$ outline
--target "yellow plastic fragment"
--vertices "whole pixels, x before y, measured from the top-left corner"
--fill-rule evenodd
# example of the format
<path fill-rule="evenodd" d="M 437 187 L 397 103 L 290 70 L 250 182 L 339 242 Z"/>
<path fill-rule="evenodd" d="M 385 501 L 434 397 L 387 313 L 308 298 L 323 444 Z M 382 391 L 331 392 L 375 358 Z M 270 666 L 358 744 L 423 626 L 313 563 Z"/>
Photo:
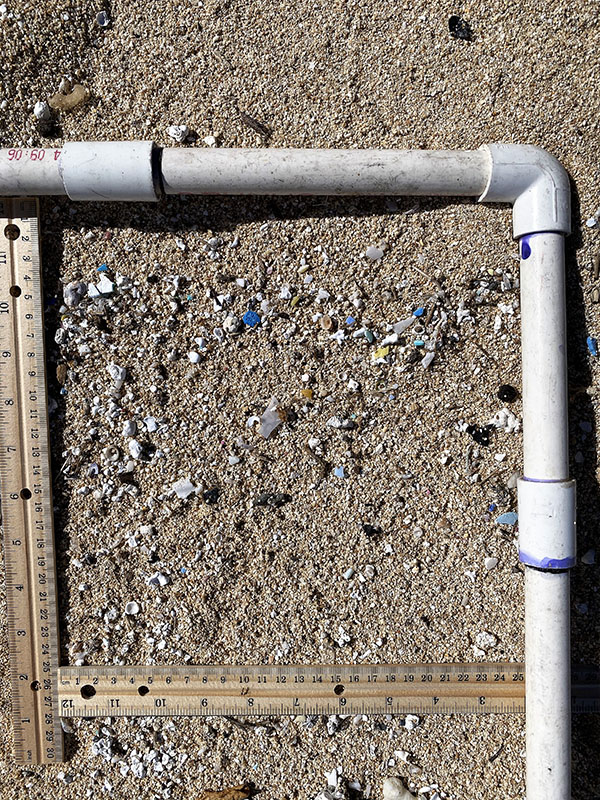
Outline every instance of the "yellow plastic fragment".
<path fill-rule="evenodd" d="M 311 389 L 302 389 L 301 392 L 302 395 L 310 400 L 314 399 L 313 398 L 313 390 Z"/>
<path fill-rule="evenodd" d="M 388 355 L 390 348 L 389 346 L 385 346 L 378 349 L 374 352 L 373 357 L 375 359 L 382 358 Z"/>

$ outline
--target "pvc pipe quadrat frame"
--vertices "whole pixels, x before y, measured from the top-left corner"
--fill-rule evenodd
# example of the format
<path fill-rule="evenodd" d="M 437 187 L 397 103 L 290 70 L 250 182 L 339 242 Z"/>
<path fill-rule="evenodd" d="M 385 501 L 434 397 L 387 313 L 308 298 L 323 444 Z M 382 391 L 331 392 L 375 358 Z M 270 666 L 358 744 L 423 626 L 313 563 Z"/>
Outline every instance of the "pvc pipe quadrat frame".
<path fill-rule="evenodd" d="M 519 240 L 522 326 L 524 476 L 518 481 L 519 557 L 525 568 L 525 604 L 527 800 L 570 799 L 570 699 L 569 570 L 575 563 L 575 485 L 568 474 L 568 445 L 564 237 L 570 233 L 570 189 L 568 175 L 556 159 L 543 150 L 529 145 L 490 144 L 474 151 L 440 151 L 157 148 L 152 142 L 67 142 L 61 150 L 0 149 L 0 196 L 63 195 L 78 201 L 155 201 L 165 194 L 382 195 L 475 196 L 482 202 L 513 204 L 513 237 Z"/>

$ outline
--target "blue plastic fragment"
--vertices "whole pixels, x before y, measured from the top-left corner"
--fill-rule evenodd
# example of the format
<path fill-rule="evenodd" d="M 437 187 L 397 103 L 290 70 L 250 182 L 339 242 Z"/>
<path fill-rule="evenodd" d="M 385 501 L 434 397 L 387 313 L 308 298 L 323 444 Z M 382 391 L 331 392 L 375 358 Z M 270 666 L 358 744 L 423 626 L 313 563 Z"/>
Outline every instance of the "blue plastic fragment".
<path fill-rule="evenodd" d="M 104 272 L 108 271 L 108 268 L 106 263 L 102 263 L 97 269 L 98 272 Z"/>
<path fill-rule="evenodd" d="M 587 337 L 587 345 L 590 352 L 592 356 L 598 356 L 598 343 L 596 339 L 592 337 Z"/>
<path fill-rule="evenodd" d="M 345 477 L 343 465 L 334 469 L 334 474 L 336 477 L 343 478 Z"/>
<path fill-rule="evenodd" d="M 346 324 L 350 326 L 350 325 L 354 324 L 355 320 L 356 319 L 351 316 L 348 316 L 346 320 Z"/>
<path fill-rule="evenodd" d="M 518 514 L 515 512 L 506 512 L 497 517 L 495 520 L 496 524 L 514 526 L 518 519 Z"/>
<path fill-rule="evenodd" d="M 180 570 L 180 574 L 185 575 L 187 573 L 187 569 L 185 567 L 181 567 Z"/>
<path fill-rule="evenodd" d="M 416 317 L 421 317 L 424 313 L 425 309 L 424 307 L 420 307 L 413 311 L 413 316 Z"/>
<path fill-rule="evenodd" d="M 417 347 L 423 347 L 425 343 L 424 340 L 418 339 L 417 338 L 414 342 L 414 345 Z"/>
<path fill-rule="evenodd" d="M 497 507 L 495 503 L 491 503 L 488 509 L 489 512 L 493 512 L 496 508 Z"/>
<path fill-rule="evenodd" d="M 242 318 L 244 323 L 248 326 L 253 328 L 260 323 L 261 319 L 259 315 L 255 311 L 249 310 L 245 312 Z"/>

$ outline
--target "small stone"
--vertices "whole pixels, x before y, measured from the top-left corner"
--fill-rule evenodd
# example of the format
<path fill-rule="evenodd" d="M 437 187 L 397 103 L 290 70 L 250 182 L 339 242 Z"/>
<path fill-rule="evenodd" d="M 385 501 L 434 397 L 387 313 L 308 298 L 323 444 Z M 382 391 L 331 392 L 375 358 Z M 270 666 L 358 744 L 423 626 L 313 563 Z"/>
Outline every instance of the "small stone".
<path fill-rule="evenodd" d="M 582 563 L 588 565 L 595 565 L 595 549 L 589 549 L 581 558 Z"/>
<path fill-rule="evenodd" d="M 328 315 L 321 316 L 319 321 L 320 325 L 325 331 L 329 331 L 334 330 L 334 320 Z"/>
<path fill-rule="evenodd" d="M 203 498 L 205 502 L 209 505 L 214 505 L 218 502 L 220 495 L 220 489 L 217 487 L 213 487 L 203 492 Z"/>
<path fill-rule="evenodd" d="M 189 126 L 185 125 L 172 125 L 167 129 L 167 133 L 170 138 L 179 143 L 183 143 L 187 138 L 190 132 Z"/>
<path fill-rule="evenodd" d="M 384 251 L 380 247 L 372 246 L 368 246 L 365 253 L 366 257 L 373 261 L 379 260 L 384 256 Z"/>
<path fill-rule="evenodd" d="M 485 566 L 488 571 L 492 570 L 496 567 L 498 563 L 498 559 L 494 557 L 489 557 L 485 559 Z"/>
<path fill-rule="evenodd" d="M 275 508 L 279 508 L 292 500 L 291 494 L 283 493 L 264 492 L 259 495 L 254 502 L 255 505 L 264 507 L 267 506 Z"/>
<path fill-rule="evenodd" d="M 223 328 L 226 333 L 233 334 L 238 330 L 240 325 L 240 321 L 238 317 L 232 315 L 228 315 L 225 319 L 223 323 Z"/>
<path fill-rule="evenodd" d="M 138 603 L 134 601 L 130 601 L 125 606 L 125 613 L 128 615 L 135 615 L 139 613 L 140 607 Z"/>
<path fill-rule="evenodd" d="M 188 358 L 191 363 L 199 363 L 201 360 L 201 356 L 198 352 L 194 351 L 190 351 L 188 354 Z"/>
<path fill-rule="evenodd" d="M 498 398 L 504 402 L 513 403 L 518 397 L 518 392 L 513 386 L 506 384 L 499 386 L 497 394 Z"/>
<path fill-rule="evenodd" d="M 38 101 L 35 105 L 33 111 L 35 117 L 39 120 L 44 121 L 48 121 L 51 117 L 51 109 L 46 101 Z"/>
<path fill-rule="evenodd" d="M 216 147 L 217 145 L 217 139 L 216 137 L 212 135 L 207 135 L 209 136 L 204 137 L 203 141 L 207 146 L 212 147 Z"/>
<path fill-rule="evenodd" d="M 157 586 L 164 587 L 170 583 L 170 578 L 168 575 L 158 572 L 157 572 L 147 580 L 148 585 L 153 586 Z"/>

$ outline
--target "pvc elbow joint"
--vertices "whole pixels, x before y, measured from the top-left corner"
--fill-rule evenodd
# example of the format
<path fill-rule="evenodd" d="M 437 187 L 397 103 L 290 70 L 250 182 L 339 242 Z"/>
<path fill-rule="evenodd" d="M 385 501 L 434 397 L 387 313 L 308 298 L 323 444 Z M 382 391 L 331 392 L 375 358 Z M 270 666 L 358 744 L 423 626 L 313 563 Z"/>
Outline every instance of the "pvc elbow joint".
<path fill-rule="evenodd" d="M 513 204 L 513 238 L 517 239 L 528 234 L 542 232 L 554 232 L 566 235 L 571 232 L 570 186 L 568 175 L 558 160 L 541 148 L 530 145 L 492 144 L 480 148 L 488 153 L 490 160 L 490 170 L 487 185 L 478 202 L 507 202 Z"/>

